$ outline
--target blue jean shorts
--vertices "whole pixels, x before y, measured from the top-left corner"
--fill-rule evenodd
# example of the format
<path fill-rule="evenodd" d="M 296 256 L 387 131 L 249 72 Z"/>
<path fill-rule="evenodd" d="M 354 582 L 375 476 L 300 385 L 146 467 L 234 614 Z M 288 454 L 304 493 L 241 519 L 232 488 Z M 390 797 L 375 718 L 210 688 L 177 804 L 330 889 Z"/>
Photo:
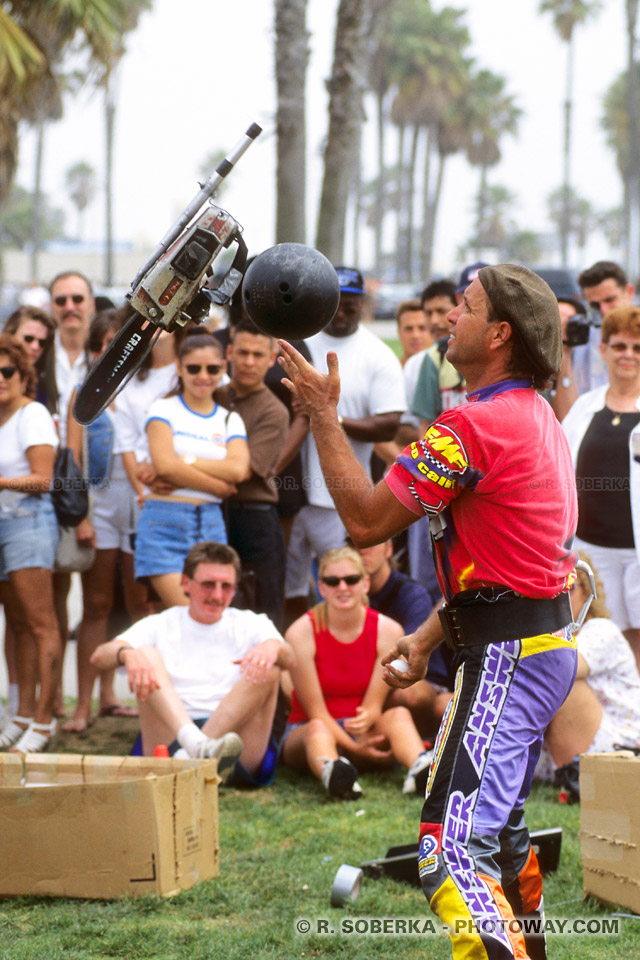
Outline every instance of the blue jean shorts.
<path fill-rule="evenodd" d="M 212 541 L 227 544 L 227 535 L 221 508 L 218 503 L 196 504 L 151 500 L 144 503 L 138 522 L 135 541 L 135 577 L 140 578 L 171 573 L 182 573 L 184 559 L 191 547 L 202 541 Z"/>
<path fill-rule="evenodd" d="M 10 572 L 27 568 L 41 567 L 52 570 L 54 565 L 59 538 L 59 528 L 50 495 L 46 493 L 39 495 L 28 495 L 19 500 L 10 513 L 0 513 L 0 581 L 6 581 Z"/>

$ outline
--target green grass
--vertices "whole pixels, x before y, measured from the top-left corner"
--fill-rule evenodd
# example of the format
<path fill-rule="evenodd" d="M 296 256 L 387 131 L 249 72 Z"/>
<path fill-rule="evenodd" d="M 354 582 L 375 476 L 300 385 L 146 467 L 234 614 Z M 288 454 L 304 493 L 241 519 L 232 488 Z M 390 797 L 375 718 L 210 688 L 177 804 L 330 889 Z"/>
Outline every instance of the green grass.
<path fill-rule="evenodd" d="M 345 918 L 405 917 L 426 919 L 431 916 L 420 890 L 389 878 L 366 878 L 359 898 L 340 910 L 330 907 L 330 890 L 338 867 L 384 856 L 389 846 L 414 842 L 422 801 L 401 795 L 402 771 L 360 777 L 365 797 L 358 803 L 329 802 L 319 783 L 284 770 L 273 787 L 250 793 L 224 789 L 220 793 L 220 875 L 170 899 L 150 898 L 104 902 L 23 898 L 0 902 L 0 957 L 4 960 L 137 960 L 142 957 L 157 960 L 310 960 L 321 957 L 343 960 L 368 960 L 377 953 L 386 960 L 444 960 L 452 955 L 448 940 L 440 936 L 296 935 L 295 918 L 324 919 L 334 931 Z M 527 807 L 529 828 L 563 827 L 563 841 L 559 870 L 545 879 L 547 915 L 559 917 L 607 916 L 612 910 L 591 902 L 583 902 L 579 846 L 579 806 L 558 805 L 556 790 L 537 784 Z M 640 958 L 640 921 L 623 920 L 620 937 L 564 937 L 551 940 L 549 956 L 558 960 L 600 960 Z M 92 744 L 73 742 L 75 749 L 96 749 L 101 721 L 92 728 Z M 105 742 L 114 743 L 111 720 L 103 722 Z M 65 747 L 66 737 L 55 748 Z"/>

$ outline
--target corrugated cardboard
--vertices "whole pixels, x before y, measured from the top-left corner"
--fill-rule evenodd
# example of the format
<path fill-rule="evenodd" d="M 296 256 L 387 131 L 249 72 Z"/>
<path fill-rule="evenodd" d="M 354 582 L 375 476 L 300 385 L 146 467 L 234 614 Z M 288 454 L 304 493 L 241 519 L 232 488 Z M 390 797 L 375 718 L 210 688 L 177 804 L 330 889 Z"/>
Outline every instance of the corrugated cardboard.
<path fill-rule="evenodd" d="M 217 761 L 66 755 L 4 755 L 0 755 L 0 896 L 31 894 L 105 899 L 154 893 L 167 897 L 218 874 Z"/>
<path fill-rule="evenodd" d="M 640 806 L 638 802 L 640 795 L 640 759 L 628 751 L 604 754 L 587 754 L 580 757 L 581 835 L 581 843 L 585 894 L 609 903 L 622 905 L 636 912 L 640 912 Z"/>

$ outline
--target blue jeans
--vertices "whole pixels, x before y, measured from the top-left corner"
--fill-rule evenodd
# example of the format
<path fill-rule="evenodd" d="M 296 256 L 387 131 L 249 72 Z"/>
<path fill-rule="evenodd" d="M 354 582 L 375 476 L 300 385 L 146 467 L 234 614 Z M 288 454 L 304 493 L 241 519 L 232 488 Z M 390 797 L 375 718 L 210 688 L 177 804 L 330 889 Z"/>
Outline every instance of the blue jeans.
<path fill-rule="evenodd" d="M 212 503 L 195 505 L 190 503 L 148 500 L 144 505 L 138 523 L 135 542 L 135 577 L 139 578 L 171 573 L 181 573 L 185 557 L 192 546 L 201 541 L 212 541 L 227 544 L 227 537 L 220 504 Z"/>

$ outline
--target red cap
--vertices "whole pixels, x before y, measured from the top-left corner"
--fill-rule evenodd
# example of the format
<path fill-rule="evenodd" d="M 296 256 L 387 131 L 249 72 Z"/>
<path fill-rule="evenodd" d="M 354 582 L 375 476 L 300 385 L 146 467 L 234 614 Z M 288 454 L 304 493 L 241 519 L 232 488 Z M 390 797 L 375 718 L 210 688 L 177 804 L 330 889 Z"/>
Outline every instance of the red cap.
<path fill-rule="evenodd" d="M 155 748 L 153 756 L 156 757 L 169 757 L 168 745 L 164 744 L 158 744 Z"/>

